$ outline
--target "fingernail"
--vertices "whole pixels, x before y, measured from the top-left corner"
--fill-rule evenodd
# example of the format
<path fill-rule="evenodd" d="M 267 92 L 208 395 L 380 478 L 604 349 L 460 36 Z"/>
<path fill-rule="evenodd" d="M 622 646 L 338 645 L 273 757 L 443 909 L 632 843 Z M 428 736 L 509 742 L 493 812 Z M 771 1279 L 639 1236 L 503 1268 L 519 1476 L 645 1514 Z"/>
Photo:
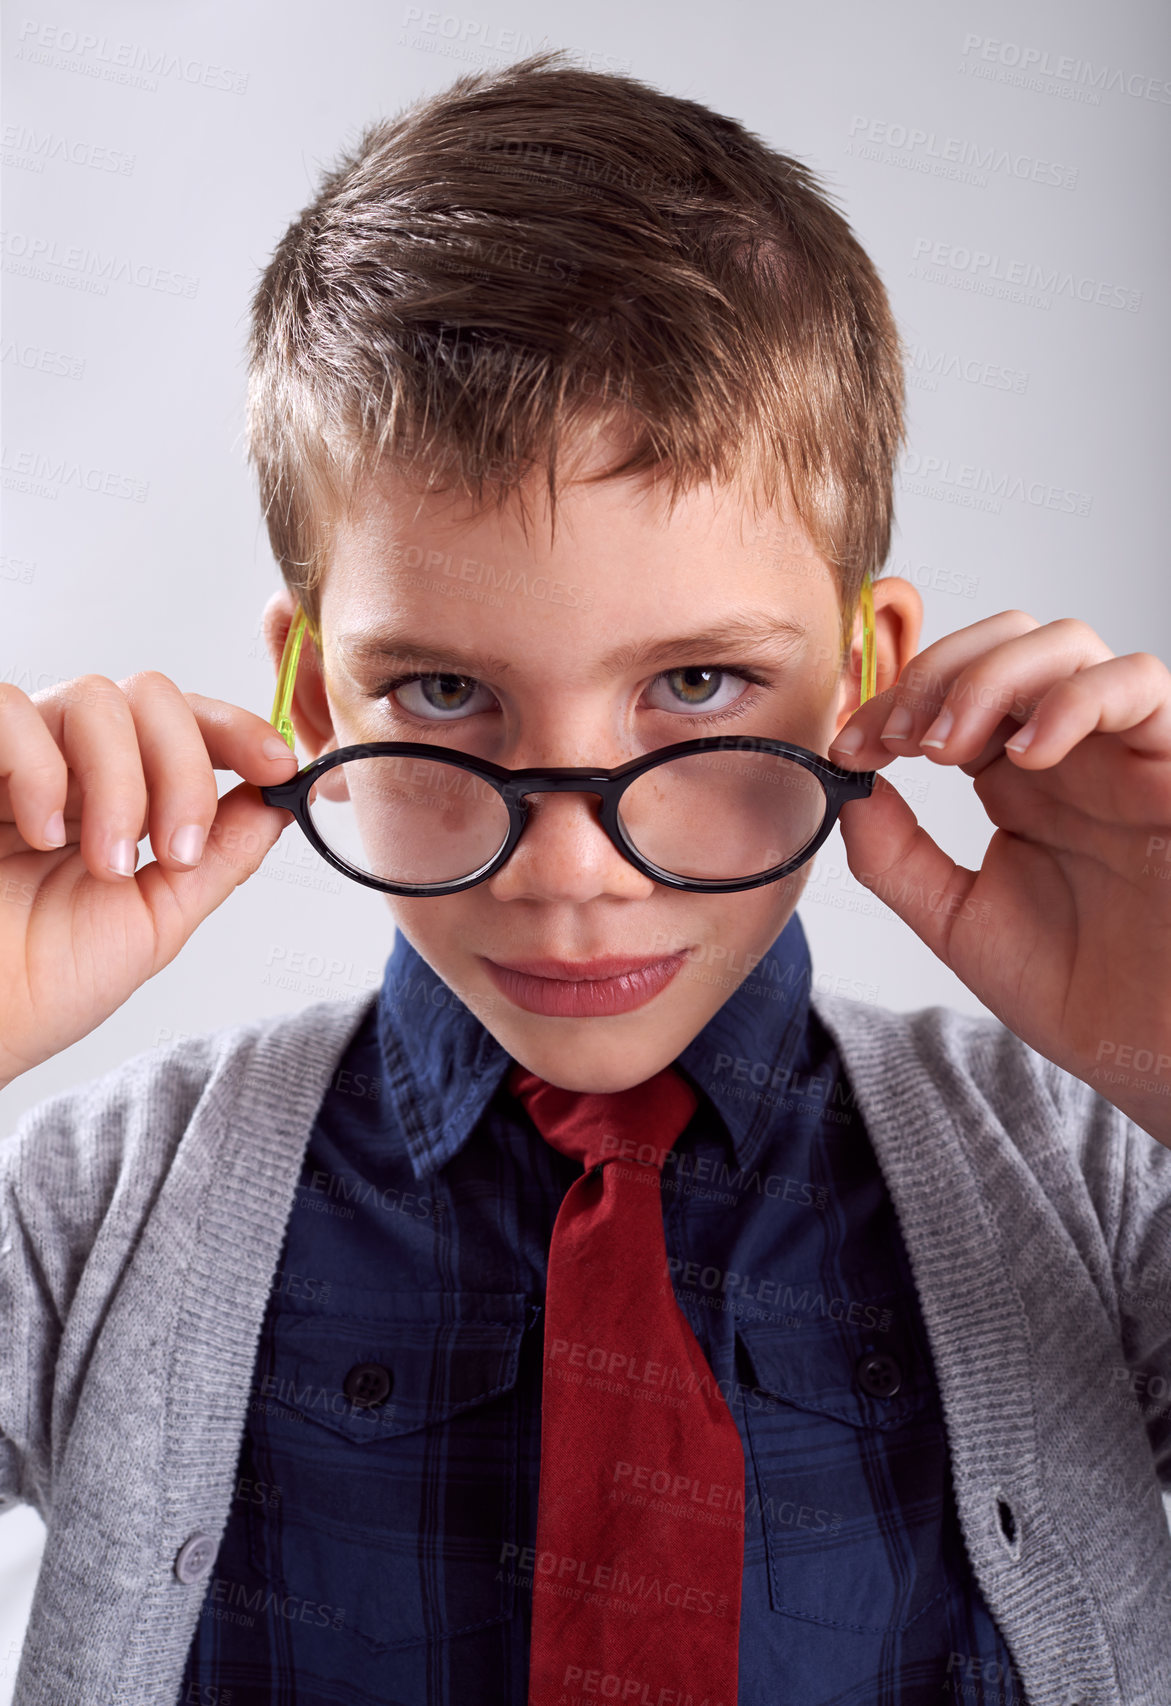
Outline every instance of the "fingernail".
<path fill-rule="evenodd" d="M 171 839 L 169 848 L 170 856 L 178 862 L 190 866 L 196 865 L 200 859 L 204 843 L 204 832 L 202 826 L 195 824 L 188 824 L 176 830 Z"/>
<path fill-rule="evenodd" d="M 263 755 L 267 758 L 273 760 L 289 756 L 294 756 L 291 749 L 286 742 L 278 737 L 269 737 L 264 742 L 262 748 Z"/>
<path fill-rule="evenodd" d="M 855 727 L 846 729 L 834 739 L 829 749 L 848 755 L 857 752 L 863 743 L 864 735 L 860 728 Z"/>
<path fill-rule="evenodd" d="M 1006 747 L 1010 750 L 1017 752 L 1023 752 L 1032 741 L 1037 731 L 1037 720 L 1034 718 L 1023 725 L 1017 735 L 1010 741 L 1006 742 Z"/>
<path fill-rule="evenodd" d="M 945 744 L 954 724 L 954 717 L 950 710 L 944 710 L 931 724 L 919 742 L 920 746 L 935 747 L 941 747 Z"/>
<path fill-rule="evenodd" d="M 43 833 L 43 839 L 53 847 L 59 847 L 65 844 L 66 838 L 63 811 L 59 810 L 50 817 L 45 826 Z"/>
<path fill-rule="evenodd" d="M 119 874 L 130 876 L 135 870 L 137 859 L 137 850 L 136 843 L 127 837 L 115 843 L 111 849 L 109 860 L 109 869 Z"/>
<path fill-rule="evenodd" d="M 913 726 L 913 719 L 911 711 L 906 706 L 900 706 L 893 709 L 880 735 L 881 740 L 894 739 L 905 739 L 909 734 Z"/>

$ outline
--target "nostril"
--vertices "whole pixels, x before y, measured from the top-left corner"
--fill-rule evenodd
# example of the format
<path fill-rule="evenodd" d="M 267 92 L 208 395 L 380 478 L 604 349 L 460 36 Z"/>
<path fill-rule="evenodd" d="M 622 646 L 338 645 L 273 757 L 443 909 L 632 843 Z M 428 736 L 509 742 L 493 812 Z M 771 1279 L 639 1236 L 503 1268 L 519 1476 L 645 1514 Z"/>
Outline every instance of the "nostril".
<path fill-rule="evenodd" d="M 1011 1544 L 1015 1542 L 1017 1530 L 1016 1520 L 1012 1509 L 1004 1499 L 997 1498 L 997 1514 L 1001 1530 L 1007 1541 Z"/>

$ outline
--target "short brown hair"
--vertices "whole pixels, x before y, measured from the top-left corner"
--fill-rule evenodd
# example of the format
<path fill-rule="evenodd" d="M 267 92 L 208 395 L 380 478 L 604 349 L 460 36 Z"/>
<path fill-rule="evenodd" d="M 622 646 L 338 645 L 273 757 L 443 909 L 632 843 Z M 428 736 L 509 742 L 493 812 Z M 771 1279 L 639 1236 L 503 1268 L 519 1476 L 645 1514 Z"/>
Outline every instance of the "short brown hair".
<path fill-rule="evenodd" d="M 627 76 L 579 69 L 561 51 L 540 53 L 495 72 L 460 76 L 449 88 L 367 128 L 283 236 L 255 294 L 250 342 L 248 441 L 273 550 L 286 581 L 315 623 L 331 525 L 365 475 L 387 462 L 421 485 L 503 500 L 543 465 L 555 514 L 559 451 L 570 436 L 618 426 L 624 455 L 595 479 L 625 473 L 669 476 L 671 500 L 702 480 L 737 482 L 768 506 L 787 491 L 817 551 L 835 568 L 846 636 L 864 574 L 878 574 L 890 547 L 894 463 L 904 438 L 903 349 L 878 272 L 808 166 L 771 148 L 736 121 Z"/>

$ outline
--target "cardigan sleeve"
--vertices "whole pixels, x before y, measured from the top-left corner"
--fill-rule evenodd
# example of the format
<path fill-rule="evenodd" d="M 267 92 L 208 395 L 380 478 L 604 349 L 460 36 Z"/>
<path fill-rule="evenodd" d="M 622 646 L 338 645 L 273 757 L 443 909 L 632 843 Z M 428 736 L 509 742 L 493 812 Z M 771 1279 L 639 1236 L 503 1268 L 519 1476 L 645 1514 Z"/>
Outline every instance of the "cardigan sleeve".
<path fill-rule="evenodd" d="M 69 1367 L 85 1367 L 89 1348 L 76 1342 L 82 1331 L 96 1341 L 110 1297 L 209 1073 L 210 1053 L 203 1038 L 186 1038 L 136 1056 L 103 1076 L 43 1101 L 25 1112 L 10 1135 L 0 1141 L 0 1512 L 19 1502 L 33 1504 L 47 1519 L 56 1464 L 60 1462 L 73 1403 L 59 1389 L 58 1368 L 63 1345 L 71 1336 Z M 102 1260 L 91 1259 L 100 1240 Z"/>
<path fill-rule="evenodd" d="M 1171 1491 L 1171 1151 L 1114 1108 L 1109 1109 L 1127 1150 L 1115 1263 L 1123 1336 L 1125 1374 L 1121 1367 L 1115 1372 L 1120 1393 L 1138 1404 L 1151 1443 L 1161 1484 Z"/>
<path fill-rule="evenodd" d="M 1049 1083 L 1109 1245 L 1119 1322 L 1120 1353 L 1111 1373 L 1111 1399 L 1121 1407 L 1136 1407 L 1149 1440 L 1160 1485 L 1171 1495 L 1171 1150 L 1153 1138 L 1086 1082 L 1050 1066 Z"/>

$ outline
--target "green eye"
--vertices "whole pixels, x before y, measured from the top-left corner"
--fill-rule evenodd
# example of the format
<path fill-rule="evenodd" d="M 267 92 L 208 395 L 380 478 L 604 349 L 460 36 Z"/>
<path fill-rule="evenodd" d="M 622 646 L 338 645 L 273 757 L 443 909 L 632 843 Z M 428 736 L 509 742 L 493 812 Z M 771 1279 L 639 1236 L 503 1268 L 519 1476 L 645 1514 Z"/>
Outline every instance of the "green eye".
<path fill-rule="evenodd" d="M 431 708 L 441 711 L 451 711 L 463 708 L 470 694 L 474 692 L 475 684 L 460 676 L 450 675 L 439 675 L 419 678 L 418 685 L 425 701 Z"/>
<path fill-rule="evenodd" d="M 690 665 L 662 671 L 651 684 L 647 702 L 650 709 L 693 717 L 699 721 L 710 722 L 716 718 L 744 714 L 755 701 L 747 691 L 751 685 L 768 687 L 771 683 L 760 672 L 743 666 Z"/>
<path fill-rule="evenodd" d="M 492 702 L 492 695 L 477 680 L 452 673 L 416 674 L 383 684 L 379 695 L 387 697 L 401 709 L 425 721 L 454 720 L 464 713 L 473 714 L 487 710 Z"/>
<path fill-rule="evenodd" d="M 691 706 L 707 705 L 719 690 L 725 672 L 709 666 L 689 666 L 667 672 L 665 678 L 671 690 L 682 702 Z"/>

